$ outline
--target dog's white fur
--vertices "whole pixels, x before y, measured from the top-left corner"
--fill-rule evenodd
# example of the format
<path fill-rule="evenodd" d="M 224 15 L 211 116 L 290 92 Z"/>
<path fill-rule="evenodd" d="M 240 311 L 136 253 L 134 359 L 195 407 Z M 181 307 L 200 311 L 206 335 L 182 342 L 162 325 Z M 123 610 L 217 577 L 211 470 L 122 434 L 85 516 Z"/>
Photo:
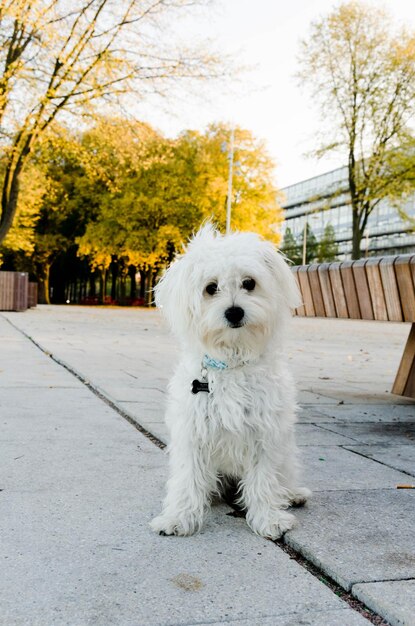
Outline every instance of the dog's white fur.
<path fill-rule="evenodd" d="M 240 504 L 246 509 L 246 519 L 252 530 L 262 536 L 275 539 L 294 526 L 296 517 L 285 510 L 291 505 L 305 503 L 310 491 L 297 485 L 298 463 L 294 438 L 295 392 L 284 349 L 284 340 L 292 308 L 299 305 L 299 293 L 294 279 L 283 258 L 272 245 L 253 233 L 238 233 L 222 236 L 208 223 L 193 238 L 184 254 L 172 264 L 156 287 L 156 300 L 182 345 L 181 359 L 170 383 L 166 421 L 170 431 L 170 475 L 162 514 L 151 522 L 152 529 L 162 534 L 189 535 L 200 529 L 212 495 L 220 490 L 221 477 L 230 476 L 239 479 Z M 210 392 L 190 393 L 193 379 L 201 380 L 202 362 L 204 354 L 227 363 L 228 369 L 206 368 Z M 230 327 L 224 313 L 231 306 L 241 307 L 245 313 L 242 327 Z M 247 277 L 256 280 L 255 288 L 249 292 L 241 284 Z M 213 296 L 206 292 L 206 286 L 213 282 L 218 283 L 218 290 Z"/>

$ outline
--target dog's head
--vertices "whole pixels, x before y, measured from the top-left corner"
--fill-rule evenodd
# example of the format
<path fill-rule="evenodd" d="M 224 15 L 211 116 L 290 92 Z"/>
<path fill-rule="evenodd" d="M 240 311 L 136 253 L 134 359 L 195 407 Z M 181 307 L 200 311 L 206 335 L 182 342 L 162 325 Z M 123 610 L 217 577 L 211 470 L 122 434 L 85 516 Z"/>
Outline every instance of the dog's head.
<path fill-rule="evenodd" d="M 300 301 L 297 286 L 290 270 L 284 260 L 271 243 L 263 240 L 255 233 L 234 233 L 224 237 L 210 224 L 205 224 L 190 242 L 185 253 L 172 263 L 156 287 L 156 305 L 162 309 L 174 332 L 182 339 L 201 344 L 209 354 L 217 356 L 237 354 L 243 359 L 262 352 L 267 341 L 278 329 L 282 329 L 285 321 L 290 315 L 290 309 L 298 306 Z"/>

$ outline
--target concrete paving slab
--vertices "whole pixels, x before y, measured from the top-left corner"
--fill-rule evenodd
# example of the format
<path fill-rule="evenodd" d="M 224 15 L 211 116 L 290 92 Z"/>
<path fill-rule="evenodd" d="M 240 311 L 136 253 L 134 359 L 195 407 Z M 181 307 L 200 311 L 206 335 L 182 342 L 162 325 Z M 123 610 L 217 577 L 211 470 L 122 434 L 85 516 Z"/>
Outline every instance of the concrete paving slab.
<path fill-rule="evenodd" d="M 54 363 L 50 359 L 44 358 L 38 349 L 32 344 L 26 347 L 18 341 L 13 346 L 9 341 L 7 346 L 1 345 L 0 356 L 0 390 L 12 387 L 23 387 L 32 388 L 36 386 L 49 387 L 55 387 L 69 385 L 79 388 L 81 384 L 75 379 L 69 383 L 60 366 Z M 18 370 L 18 376 L 15 375 Z M 50 361 L 51 365 L 47 362 Z"/>
<path fill-rule="evenodd" d="M 91 415 L 89 406 L 92 393 L 84 387 L 80 389 L 68 388 L 40 388 L 29 389 L 11 388 L 1 395 L 0 407 L 4 409 L 1 414 L 1 441 L 12 441 L 45 440 L 75 441 L 79 436 L 77 429 L 82 429 L 82 436 L 90 442 L 99 442 L 101 438 L 101 429 L 105 419 L 115 414 L 104 402 L 100 402 L 100 409 L 99 414 Z M 72 377 L 66 373 L 67 383 Z M 15 404 L 7 405 L 8 401 Z"/>
<path fill-rule="evenodd" d="M 352 490 L 394 488 L 399 484 L 408 482 L 408 477 L 400 472 L 371 461 L 350 451 L 341 447 L 303 446 L 300 450 L 303 469 L 303 475 L 307 478 L 303 482 L 313 491 Z"/>
<path fill-rule="evenodd" d="M 350 423 L 355 422 L 413 422 L 415 419 L 415 402 L 408 404 L 388 404 L 372 405 L 368 404 L 356 405 L 338 405 L 334 407 L 328 406 L 323 406 L 319 407 L 319 414 L 326 415 L 330 421 Z M 304 412 L 312 411 L 312 407 L 304 407 Z"/>
<path fill-rule="evenodd" d="M 227 517 L 219 510 L 210 519 L 203 533 L 193 538 L 162 538 L 150 533 L 145 518 L 154 511 L 146 506 L 148 495 L 143 490 L 154 489 L 153 471 L 140 473 L 141 486 L 137 490 L 137 500 L 131 500 L 131 487 L 113 493 L 112 484 L 95 494 L 86 488 L 77 489 L 77 494 L 67 492 L 54 500 L 54 510 L 50 511 L 49 498 L 33 497 L 29 503 L 27 495 L 6 501 L 13 514 L 14 532 L 4 538 L 9 548 L 6 552 L 8 566 L 2 572 L 7 578 L 7 587 L 2 589 L 2 619 L 5 626 L 14 621 L 25 624 L 142 624 L 148 626 L 198 623 L 242 619 L 254 625 L 263 617 L 272 616 L 275 623 L 280 615 L 286 617 L 318 613 L 323 618 L 330 609 L 339 610 L 344 603 L 275 546 L 250 534 L 242 520 Z M 15 523 L 19 513 L 22 521 Z"/>
<path fill-rule="evenodd" d="M 0 338 L 3 350 L 9 349 L 12 344 L 17 351 L 23 349 L 26 345 L 26 338 L 20 333 L 17 335 L 13 326 L 3 314 L 1 311 L 0 316 L 1 320 L 0 327 Z"/>
<path fill-rule="evenodd" d="M 344 388 L 350 384 L 356 386 L 363 380 L 375 382 L 378 393 L 387 396 L 383 389 L 390 389 L 391 378 L 395 375 L 409 330 L 410 324 L 397 324 L 348 320 L 324 320 L 308 318 L 295 318 L 293 322 L 292 339 L 289 347 L 293 368 L 298 380 L 318 380 L 319 393 L 325 393 L 325 388 L 340 380 Z M 155 311 L 131 309 L 107 309 L 96 307 L 41 306 L 24 314 L 6 313 L 7 317 L 18 323 L 27 332 L 36 334 L 39 339 L 62 346 L 67 344 L 68 338 L 84 347 L 86 338 L 89 352 L 91 347 L 97 355 L 101 349 L 106 355 L 120 347 L 118 351 L 124 358 L 134 357 L 165 356 L 158 364 L 163 373 L 172 363 L 171 359 L 177 355 L 177 348 L 159 314 Z M 379 343 L 379 335 L 388 340 Z M 151 353 L 146 352 L 146 346 L 151 346 Z M 343 341 L 346 335 L 348 339 L 347 344 Z M 99 348 L 100 342 L 106 349 Z"/>
<path fill-rule="evenodd" d="M 359 599 L 375 611 L 383 615 L 389 622 L 393 626 L 415 626 L 415 579 L 404 581 L 392 581 L 361 584 L 354 585 L 352 591 L 353 595 Z"/>
<path fill-rule="evenodd" d="M 249 530 L 244 519 L 227 516 L 228 508 L 222 505 L 214 508 L 201 534 L 188 538 L 161 537 L 151 532 L 147 522 L 159 511 L 167 473 L 167 456 L 87 389 L 35 389 L 31 413 L 28 409 L 30 396 L 19 397 L 19 389 L 9 389 L 7 399 L 15 405 L 3 420 L 0 453 L 4 466 L 0 496 L 2 512 L 0 597 L 1 601 L 0 625 L 22 626 L 110 624 L 158 626 L 243 620 L 247 623 L 260 623 L 263 618 L 303 619 L 349 613 L 348 606 L 329 589 L 274 544 L 256 536 Z M 62 377 L 68 386 L 73 376 L 62 368 Z M 47 369 L 56 366 L 46 355 L 41 355 Z M 33 368 L 33 385 L 39 371 Z M 28 350 L 28 363 L 32 356 Z"/>
<path fill-rule="evenodd" d="M 337 433 L 364 444 L 375 444 L 390 443 L 396 445 L 415 445 L 415 419 L 411 422 L 402 422 L 387 423 L 379 422 L 342 424 L 332 423 L 328 425 L 320 424 L 321 429 L 327 428 L 332 433 Z"/>
<path fill-rule="evenodd" d="M 146 409 L 146 407 L 136 403 L 131 403 L 117 402 L 117 404 L 130 419 L 150 432 L 164 443 L 167 444 L 169 440 L 169 435 L 167 427 L 164 420 L 164 407 L 163 409 L 151 411 Z"/>
<path fill-rule="evenodd" d="M 331 380 L 341 381 L 343 389 L 348 387 L 348 380 L 357 385 L 360 380 L 373 380 L 381 393 L 390 388 L 397 370 L 405 343 L 410 329 L 410 324 L 396 324 L 366 321 L 344 320 L 333 320 L 313 318 L 295 318 L 293 327 L 295 342 L 292 351 L 294 369 L 300 373 L 298 380 L 302 379 L 304 372 L 313 373 L 315 382 L 314 389 L 324 393 Z"/>
<path fill-rule="evenodd" d="M 114 386 L 113 381 L 100 380 L 96 385 L 99 388 L 115 401 L 122 403 L 140 403 L 145 397 L 145 403 L 150 404 L 157 408 L 164 405 L 165 401 L 165 391 L 166 381 L 153 381 L 153 385 L 149 380 L 147 385 L 141 382 L 137 382 L 128 386 Z M 94 384 L 97 379 L 92 377 Z"/>
<path fill-rule="evenodd" d="M 345 446 L 346 448 L 364 456 L 369 459 L 373 459 L 385 465 L 406 473 L 415 476 L 415 446 L 407 445 L 397 445 L 386 443 L 375 445 L 363 445 Z M 409 481 L 410 483 L 415 481 Z"/>
<path fill-rule="evenodd" d="M 345 434 L 343 434 L 332 432 L 324 428 L 319 427 L 319 425 L 303 423 L 296 423 L 296 437 L 298 445 L 303 446 L 309 445 L 313 446 L 317 445 L 324 446 L 341 445 L 352 444 L 355 440 Z"/>
<path fill-rule="evenodd" d="M 415 506 L 415 493 L 410 490 L 376 490 L 317 492 L 308 508 L 303 510 L 299 509 L 296 514 L 300 522 L 298 527 L 286 535 L 287 543 L 313 562 L 348 591 L 354 583 L 415 578 L 415 536 L 413 530 L 413 525 Z"/>
<path fill-rule="evenodd" d="M 12 415 L 2 422 L 0 444 L 2 457 L 2 473 L 0 479 L 0 487 L 3 491 L 2 500 L 7 499 L 8 492 L 14 493 L 17 488 L 17 475 L 19 478 L 18 491 L 26 494 L 47 493 L 52 500 L 60 499 L 61 494 L 74 489 L 87 490 L 90 486 L 91 475 L 95 474 L 99 468 L 102 483 L 101 490 L 106 490 L 105 485 L 111 475 L 110 483 L 119 480 L 118 489 L 123 489 L 124 472 L 140 472 L 143 468 L 152 469 L 159 475 L 166 462 L 162 456 L 154 456 L 152 447 L 148 447 L 147 441 L 135 441 L 136 455 L 127 456 L 122 463 L 114 464 L 114 454 L 121 454 L 126 445 L 131 446 L 131 429 L 115 428 L 110 439 L 102 436 L 102 429 L 108 426 L 109 421 L 119 421 L 124 427 L 124 420 L 103 403 L 94 407 L 91 403 L 91 397 L 82 397 L 83 411 L 78 413 L 73 410 L 77 405 L 76 401 L 71 402 L 74 392 L 68 390 L 66 397 L 61 394 L 59 399 L 68 402 L 64 410 L 52 411 L 45 404 L 37 403 L 43 409 L 41 414 L 23 415 Z M 144 457 L 140 462 L 137 456 Z"/>
<path fill-rule="evenodd" d="M 301 405 L 305 404 L 326 405 L 335 406 L 338 404 L 338 400 L 324 395 L 307 390 L 303 389 L 299 389 L 297 395 L 298 401 Z"/>
<path fill-rule="evenodd" d="M 287 614 L 283 612 L 285 599 L 280 595 L 275 609 L 270 586 L 279 567 L 285 577 L 285 565 L 275 564 L 266 576 L 260 569 L 259 584 L 265 583 L 265 594 L 251 610 L 245 611 L 249 586 L 257 588 L 255 564 L 237 551 L 251 549 L 245 538 L 255 541 L 243 520 L 225 516 L 226 509 L 215 508 L 202 534 L 188 541 L 186 550 L 162 554 L 184 566 L 160 583 L 168 597 L 172 577 L 185 575 L 205 582 L 192 559 L 196 555 L 207 563 L 211 557 L 205 540 L 208 536 L 211 552 L 216 529 L 231 526 L 227 542 L 236 532 L 235 559 L 220 580 L 224 588 L 246 562 L 253 573 L 242 593 L 242 612 L 238 612 L 239 595 L 211 586 L 206 597 L 196 593 L 198 612 L 194 617 L 185 601 L 183 616 L 171 611 L 156 583 L 156 566 L 164 573 L 161 559 L 151 569 L 148 585 L 142 580 L 147 561 L 136 557 L 132 540 L 134 522 L 140 556 L 144 545 L 157 553 L 160 545 L 146 542 L 142 518 L 159 511 L 141 511 L 149 487 L 153 501 L 161 497 L 165 456 L 158 450 L 154 464 L 139 448 L 119 460 L 118 449 L 129 445 L 117 437 L 106 439 L 104 424 L 86 430 L 83 443 L 73 434 L 86 428 L 78 412 L 71 432 L 69 416 L 59 424 L 57 438 L 44 427 L 40 438 L 9 437 L 8 482 L 21 461 L 22 481 L 21 497 L 33 497 L 38 511 L 50 512 L 42 499 L 49 490 L 66 522 L 51 517 L 62 537 L 70 537 L 72 528 L 75 532 L 61 556 L 64 561 L 78 548 L 84 563 L 72 565 L 67 585 L 60 574 L 61 591 L 53 582 L 50 598 L 62 598 L 74 613 L 84 606 L 95 623 L 105 624 L 107 614 L 116 623 L 129 624 L 137 594 L 153 597 L 153 608 L 160 603 L 166 610 L 161 619 L 174 620 L 159 623 L 230 623 L 259 624 L 270 618 L 273 624 L 299 623 L 331 624 L 325 613 L 347 615 L 345 623 L 352 624 L 347 606 L 289 606 Z M 315 546 L 305 533 L 303 549 L 310 549 L 310 560 L 320 563 L 333 578 L 345 581 L 345 587 L 360 573 L 389 574 L 392 558 L 398 559 L 395 575 L 403 577 L 409 566 L 403 548 L 412 549 L 413 519 L 405 511 L 403 495 L 398 503 L 394 500 L 395 490 L 386 489 L 399 473 L 343 448 L 366 444 L 349 431 L 338 431 L 336 426 L 353 426 L 352 422 L 375 422 L 379 414 L 383 422 L 408 422 L 415 403 L 389 394 L 409 328 L 401 324 L 299 319 L 295 320 L 291 349 L 292 363 L 302 387 L 299 398 L 306 403 L 298 428 L 308 475 L 314 473 L 315 495 L 307 509 L 295 511 L 302 524 L 286 538 L 303 532 L 304 523 L 316 542 Z M 160 417 L 167 380 L 177 358 L 177 348 L 157 312 L 122 309 L 103 309 L 79 307 L 42 307 L 24 314 L 5 314 L 50 352 L 70 365 L 132 415 L 148 419 L 145 426 L 163 439 L 165 435 Z M 121 573 L 106 554 L 107 570 L 100 561 L 92 530 L 93 523 L 100 530 L 106 515 L 111 518 L 101 534 L 108 536 L 107 549 L 121 555 Z M 229 610 L 217 615 L 207 610 L 215 593 Z M 121 536 L 119 528 L 129 528 L 126 537 L 131 563 L 116 542 Z M 133 519 L 130 511 L 132 492 L 137 493 L 140 514 Z M 327 455 L 333 475 L 316 457 L 319 448 Z M 85 569 L 93 551 L 91 568 L 79 583 L 76 568 Z M 52 550 L 55 571 L 62 569 L 56 545 Z M 376 566 L 378 542 L 392 554 L 381 554 L 378 570 Z M 137 572 L 138 586 L 130 592 L 131 571 Z M 361 420 L 362 408 L 372 408 L 375 414 Z M 141 613 L 145 626 L 150 610 L 149 600 Z M 23 444 L 32 456 L 32 464 L 21 455 Z M 297 578 L 297 591 L 285 590 L 301 597 L 302 582 Z M 37 597 L 29 597 L 42 610 L 38 582 Z M 397 552 L 392 553 L 393 533 L 397 534 Z M 63 458 L 55 444 L 61 434 Z M 318 491 L 330 483 L 336 491 Z M 202 553 L 192 541 L 202 539 Z M 18 510 L 20 517 L 28 517 L 28 509 Z M 95 595 L 91 577 L 98 575 Z M 46 523 L 45 531 L 53 537 L 53 528 Z M 50 478 L 36 481 L 36 475 L 45 474 Z M 71 512 L 75 511 L 75 524 L 70 526 Z M 260 608 L 270 604 L 272 615 Z M 24 477 L 32 471 L 33 477 L 27 478 L 24 492 Z M 93 440 L 98 441 L 91 451 L 87 450 Z M 150 395 L 156 380 L 158 392 Z M 98 602 L 93 607 L 86 594 Z M 72 461 L 66 460 L 76 446 Z M 402 419 L 389 419 L 394 412 Z M 43 450 L 39 443 L 50 440 Z M 86 476 L 92 477 L 92 491 Z M 121 584 L 112 584 L 118 575 Z M 337 454 L 338 465 L 331 464 Z M 83 581 L 88 580 L 83 596 Z M 134 489 L 129 476 L 135 477 Z M 7 342 L 13 340 L 9 330 Z M 379 335 L 385 339 L 380 346 Z"/>
<path fill-rule="evenodd" d="M 16 431 L 16 425 L 20 424 L 16 433 L 21 433 L 22 420 L 36 419 L 38 424 L 43 421 L 48 424 L 52 423 L 49 418 L 59 414 L 70 419 L 76 414 L 81 414 L 85 413 L 84 402 L 90 398 L 91 392 L 75 378 L 65 373 L 64 380 L 66 386 L 35 386 L 35 378 L 31 387 L 22 387 L 12 386 L 8 388 L 1 389 L 0 396 L 0 421 L 3 425 L 2 435 L 5 435 L 6 420 L 9 428 L 13 427 Z M 36 415 L 35 409 L 38 405 L 43 407 L 42 414 Z"/>
<path fill-rule="evenodd" d="M 148 401 L 142 402 L 124 402 L 118 401 L 117 405 L 128 411 L 132 414 L 135 414 L 139 417 L 144 416 L 148 420 L 150 419 L 154 422 L 164 422 L 164 411 L 165 413 L 164 404 L 164 397 L 161 402 L 156 405 Z"/>
<path fill-rule="evenodd" d="M 331 421 L 330 417 L 322 411 L 319 408 L 317 404 L 302 404 L 299 408 L 297 414 L 298 422 L 301 423 L 320 423 L 318 422 L 326 423 Z M 333 410 L 330 412 L 334 412 L 335 408 L 333 405 Z"/>
<path fill-rule="evenodd" d="M 116 310 L 115 321 L 113 315 L 104 315 L 109 311 L 74 307 L 40 307 L 26 315 L 3 314 L 9 319 L 37 341 L 41 346 L 80 374 L 83 378 L 94 381 L 95 385 L 104 389 L 110 395 L 120 400 L 141 400 L 137 387 L 149 388 L 158 386 L 162 392 L 165 388 L 167 379 L 171 373 L 174 353 L 177 349 L 172 339 L 163 341 L 167 335 L 158 312 L 140 310 L 139 324 L 137 324 L 137 310 L 133 311 L 126 309 Z M 149 325 L 148 330 L 144 331 L 144 324 Z"/>
<path fill-rule="evenodd" d="M 340 385 L 335 388 L 324 387 L 324 393 L 322 388 L 316 387 L 312 384 L 309 391 L 319 397 L 319 394 L 328 398 L 330 398 L 330 402 L 325 402 L 321 404 L 358 405 L 378 405 L 382 403 L 386 405 L 395 405 L 397 404 L 413 406 L 414 400 L 400 396 L 395 396 L 389 392 L 393 384 L 394 378 L 392 377 L 381 389 L 379 384 L 374 385 L 364 384 L 360 385 L 348 383 L 342 380 Z"/>
<path fill-rule="evenodd" d="M 366 626 L 371 623 L 361 615 L 352 609 L 346 609 L 342 610 L 330 611 L 304 614 L 256 619 L 254 624 L 250 619 L 244 620 L 215 622 L 213 625 L 211 622 L 201 624 L 197 621 L 197 626 L 255 626 L 293 626 Z"/>

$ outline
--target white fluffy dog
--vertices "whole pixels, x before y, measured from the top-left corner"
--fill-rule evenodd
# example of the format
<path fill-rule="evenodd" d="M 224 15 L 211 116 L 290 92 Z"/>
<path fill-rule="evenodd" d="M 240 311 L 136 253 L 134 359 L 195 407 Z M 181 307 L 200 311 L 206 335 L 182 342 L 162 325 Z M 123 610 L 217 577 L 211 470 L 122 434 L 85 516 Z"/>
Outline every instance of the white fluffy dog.
<path fill-rule="evenodd" d="M 152 529 L 163 535 L 189 535 L 200 529 L 211 498 L 229 478 L 237 481 L 239 502 L 245 511 L 248 524 L 254 532 L 264 537 L 276 539 L 295 525 L 295 517 L 285 510 L 291 505 L 302 505 L 310 494 L 309 490 L 297 486 L 297 451 L 294 439 L 295 408 L 295 391 L 284 353 L 284 339 L 292 308 L 299 305 L 299 295 L 295 281 L 283 258 L 272 245 L 253 233 L 238 233 L 222 236 L 208 223 L 193 238 L 184 254 L 170 266 L 156 288 L 156 300 L 182 345 L 181 359 L 170 384 L 166 420 L 172 438 L 169 447 L 170 475 L 162 513 L 151 522 Z"/>

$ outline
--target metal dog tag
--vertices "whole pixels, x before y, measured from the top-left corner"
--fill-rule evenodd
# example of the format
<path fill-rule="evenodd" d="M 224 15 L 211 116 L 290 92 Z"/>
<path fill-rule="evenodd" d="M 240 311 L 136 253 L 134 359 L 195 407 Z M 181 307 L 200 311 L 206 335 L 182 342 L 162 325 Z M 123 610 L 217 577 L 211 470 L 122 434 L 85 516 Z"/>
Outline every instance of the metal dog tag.
<path fill-rule="evenodd" d="M 209 387 L 208 382 L 202 382 L 196 379 L 192 381 L 192 388 L 191 390 L 193 394 L 197 394 L 197 393 L 202 391 L 205 392 L 209 392 Z"/>

